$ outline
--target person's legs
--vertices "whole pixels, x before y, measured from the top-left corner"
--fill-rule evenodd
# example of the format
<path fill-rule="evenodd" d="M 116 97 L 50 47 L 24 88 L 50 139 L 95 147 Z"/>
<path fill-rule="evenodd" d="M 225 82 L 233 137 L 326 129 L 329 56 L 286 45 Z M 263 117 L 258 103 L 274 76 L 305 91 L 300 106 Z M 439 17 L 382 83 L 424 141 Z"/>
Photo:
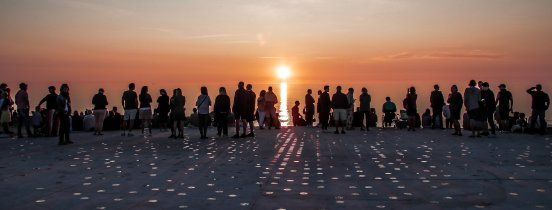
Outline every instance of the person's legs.
<path fill-rule="evenodd" d="M 205 123 L 205 119 L 204 114 L 198 114 L 198 129 L 200 133 L 200 138 L 202 139 L 204 138 L 203 129 Z"/>
<path fill-rule="evenodd" d="M 46 135 L 51 137 L 53 128 L 53 123 L 55 111 L 55 109 L 49 109 L 47 110 L 46 123 Z"/>
<path fill-rule="evenodd" d="M 487 113 L 487 122 L 491 130 L 490 129 L 491 133 L 491 134 L 495 135 L 496 133 L 496 127 L 493 117 L 494 117 L 494 113 Z"/>
<path fill-rule="evenodd" d="M 541 133 L 545 133 L 546 131 L 547 126 L 547 122 L 545 121 L 545 117 L 546 115 L 545 110 L 537 110 L 537 113 L 538 117 L 535 117 L 539 120 L 540 126 L 540 131 Z"/>
<path fill-rule="evenodd" d="M 363 121 L 366 121 L 365 122 L 366 126 L 365 124 L 366 131 L 369 131 L 370 129 L 370 125 L 369 123 L 370 119 L 369 115 L 370 117 L 370 112 L 368 111 L 363 111 L 365 112 L 361 115 L 364 120 L 362 120 L 361 121 L 361 125 Z"/>
<path fill-rule="evenodd" d="M 264 111 L 260 111 L 258 112 L 259 116 L 258 122 L 260 129 L 263 129 L 264 128 L 264 124 L 266 116 L 265 117 L 266 113 Z"/>
<path fill-rule="evenodd" d="M 68 139 L 65 137 L 67 137 L 65 133 L 68 132 L 69 125 L 68 124 L 68 116 L 65 114 L 59 114 L 60 127 L 59 132 L 59 145 L 63 145 L 67 144 Z"/>
<path fill-rule="evenodd" d="M 221 118 L 220 124 L 224 125 L 222 127 L 222 131 L 224 136 L 228 136 L 228 122 L 227 117 L 228 119 L 228 114 L 223 114 L 222 113 Z"/>

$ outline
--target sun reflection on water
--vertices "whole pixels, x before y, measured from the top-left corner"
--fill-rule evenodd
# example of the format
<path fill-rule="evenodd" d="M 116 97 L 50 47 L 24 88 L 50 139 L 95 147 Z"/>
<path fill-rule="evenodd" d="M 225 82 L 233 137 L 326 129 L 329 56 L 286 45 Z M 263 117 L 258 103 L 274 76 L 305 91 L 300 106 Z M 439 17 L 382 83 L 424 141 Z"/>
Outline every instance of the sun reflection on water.
<path fill-rule="evenodd" d="M 280 85 L 280 99 L 279 118 L 280 123 L 281 121 L 281 126 L 288 126 L 289 122 L 289 115 L 287 105 L 287 94 L 288 96 L 287 89 L 287 83 L 285 82 L 281 82 Z"/>

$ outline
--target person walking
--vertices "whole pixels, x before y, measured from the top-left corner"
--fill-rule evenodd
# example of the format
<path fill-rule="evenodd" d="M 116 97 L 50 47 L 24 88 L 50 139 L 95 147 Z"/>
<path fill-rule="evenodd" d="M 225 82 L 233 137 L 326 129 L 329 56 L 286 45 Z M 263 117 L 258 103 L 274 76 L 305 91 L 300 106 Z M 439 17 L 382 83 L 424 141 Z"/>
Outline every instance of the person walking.
<path fill-rule="evenodd" d="M 347 113 L 346 126 L 347 130 L 354 130 L 353 126 L 354 112 L 354 104 L 356 100 L 355 98 L 354 100 L 354 90 L 353 88 L 349 88 L 348 91 L 347 95 L 346 93 L 348 104 Z"/>
<path fill-rule="evenodd" d="M 501 84 L 499 85 L 500 91 L 497 93 L 496 104 L 498 104 L 498 111 L 500 123 L 500 129 L 503 131 L 510 131 L 510 127 L 509 123 L 510 113 L 513 113 L 513 104 L 514 106 L 513 96 L 511 92 L 506 89 L 506 85 L 505 84 Z"/>
<path fill-rule="evenodd" d="M 143 86 L 141 89 L 139 97 L 140 106 L 139 119 L 140 119 L 142 124 L 141 123 L 142 134 L 145 134 L 145 130 L 147 126 L 149 132 L 147 136 L 152 136 L 152 126 L 151 122 L 153 117 L 152 114 L 151 104 L 153 100 L 151 96 L 148 92 L 148 86 Z"/>
<path fill-rule="evenodd" d="M 262 89 L 257 100 L 257 104 L 258 120 L 259 126 L 261 130 L 263 130 L 265 126 L 265 122 L 268 122 L 265 120 L 266 116 L 266 101 L 265 97 L 266 95 L 266 91 Z"/>
<path fill-rule="evenodd" d="M 319 123 L 321 124 L 321 128 L 324 132 L 328 130 L 329 122 L 330 111 L 332 107 L 332 103 L 329 94 L 329 88 L 331 88 L 328 85 L 324 86 L 324 92 L 321 93 L 319 100 L 319 110 L 318 108 L 319 114 Z"/>
<path fill-rule="evenodd" d="M 57 105 L 56 103 L 58 94 L 56 92 L 56 88 L 53 86 L 49 86 L 51 87 L 48 87 L 49 94 L 47 95 L 39 102 L 38 107 L 39 107 L 44 103 L 46 103 L 46 113 L 47 111 L 46 118 L 46 136 L 53 136 L 56 132 L 57 134 L 57 129 L 55 129 L 54 125 L 58 125 L 56 114 L 55 112 Z"/>
<path fill-rule="evenodd" d="M 482 135 L 486 136 L 493 135 L 490 137 L 495 137 L 496 135 L 496 126 L 494 121 L 494 117 L 496 109 L 496 104 L 494 92 L 490 89 L 489 84 L 488 82 L 484 82 L 481 86 L 481 97 L 484 105 L 483 109 L 486 116 L 486 123 L 484 122 Z M 490 134 L 489 131 L 489 126 L 490 128 Z"/>
<path fill-rule="evenodd" d="M 479 103 L 481 100 L 481 95 L 480 90 L 476 87 L 475 87 L 477 84 L 474 79 L 469 82 L 469 87 L 465 89 L 464 96 L 464 104 L 468 113 L 468 116 L 470 120 L 470 127 L 472 131 L 472 135 L 469 137 L 480 137 L 480 126 L 478 122 Z"/>
<path fill-rule="evenodd" d="M 252 90 L 252 86 L 251 84 L 247 84 L 246 89 L 248 94 L 247 111 L 246 121 L 247 121 L 249 125 L 250 131 L 245 137 L 253 137 L 255 136 L 254 131 L 254 126 L 253 122 L 255 118 L 255 114 L 256 100 L 256 95 L 254 91 Z"/>
<path fill-rule="evenodd" d="M 107 98 L 104 94 L 104 89 L 100 88 L 97 94 L 93 97 L 92 102 L 94 106 L 93 112 L 95 121 L 95 130 L 94 135 L 103 135 L 102 130 L 103 132 L 103 126 L 107 111 L 106 107 L 108 104 Z"/>
<path fill-rule="evenodd" d="M 234 99 L 234 103 L 232 109 L 233 114 L 234 112 L 235 122 L 236 131 L 235 135 L 231 138 L 240 138 L 239 131 L 241 126 L 243 129 L 242 137 L 246 136 L 247 121 L 248 107 L 247 107 L 249 96 L 248 92 L 245 90 L 244 86 L 244 82 L 239 81 L 241 82 L 238 83 L 238 88 L 235 92 Z"/>
<path fill-rule="evenodd" d="M 333 115 L 335 123 L 336 131 L 333 133 L 338 134 L 339 134 L 339 127 L 341 127 L 341 134 L 345 134 L 345 129 L 344 131 L 346 121 L 347 119 L 347 109 L 350 107 L 348 98 L 345 94 L 340 91 L 342 91 L 342 87 L 337 85 L 336 89 L 336 93 L 332 95 L 332 103 L 331 101 L 333 111 Z"/>
<path fill-rule="evenodd" d="M 542 134 L 546 134 L 547 123 L 545 119 L 546 113 L 550 105 L 550 99 L 548 94 L 542 91 L 542 85 L 538 84 L 534 87 L 532 87 L 526 91 L 526 92 L 532 96 L 532 113 L 530 125 L 531 128 L 536 129 Z M 537 119 L 541 127 L 538 128 L 536 127 L 537 123 Z"/>
<path fill-rule="evenodd" d="M 417 95 L 415 87 L 409 87 L 411 88 L 407 89 L 407 93 L 406 97 L 403 102 L 403 105 L 406 110 L 406 112 L 408 116 L 408 131 L 415 131 L 416 125 L 416 121 L 418 116 L 417 109 Z"/>
<path fill-rule="evenodd" d="M 433 90 L 430 97 L 430 101 L 433 115 L 432 116 L 431 128 L 433 129 L 437 128 L 442 129 L 444 129 L 443 122 L 443 107 L 445 104 L 444 97 L 440 89 L 439 85 L 435 84 L 434 87 L 434 92 Z"/>
<path fill-rule="evenodd" d="M 135 90 L 135 83 L 131 83 L 128 85 L 129 89 L 123 93 L 122 98 L 122 102 L 121 102 L 124 110 L 123 125 L 123 131 L 122 136 L 125 136 L 126 132 L 127 129 L 128 131 L 127 137 L 128 136 L 133 136 L 132 131 L 134 127 L 134 122 L 137 114 L 138 104 L 138 98 L 137 93 L 133 90 Z"/>
<path fill-rule="evenodd" d="M 219 137 L 223 135 L 225 137 L 229 136 L 228 135 L 228 115 L 230 112 L 230 97 L 227 95 L 226 90 L 224 87 L 220 87 L 219 90 L 219 94 L 216 98 L 215 100 L 214 107 L 215 118 L 217 125 L 217 134 Z M 261 94 L 263 93 L 261 90 Z"/>
<path fill-rule="evenodd" d="M 452 135 L 462 136 L 462 131 L 460 125 L 461 110 L 463 106 L 463 98 L 461 94 L 459 93 L 457 85 L 452 85 L 451 90 L 451 92 L 448 97 L 447 102 L 448 104 L 449 102 L 449 107 L 451 115 L 451 120 L 453 124 L 455 131 Z"/>
<path fill-rule="evenodd" d="M 312 90 L 308 88 L 307 93 L 305 96 L 305 118 L 307 126 L 308 127 L 312 127 L 313 125 L 313 121 L 315 110 L 315 100 L 312 95 Z"/>
<path fill-rule="evenodd" d="M 25 126 L 28 138 L 29 137 L 33 137 L 33 135 L 30 129 L 30 119 L 29 114 L 30 108 L 29 97 L 27 91 L 28 85 L 22 82 L 19 86 L 20 90 L 16 93 L 15 98 L 15 104 L 17 105 L 18 121 L 18 136 L 19 138 L 23 138 L 22 131 L 22 126 Z"/>
<path fill-rule="evenodd" d="M 65 145 L 75 143 L 70 140 L 70 126 L 71 128 L 70 119 L 70 114 L 72 110 L 71 107 L 71 101 L 69 93 L 69 86 L 66 84 L 62 84 L 60 88 L 60 93 L 57 98 L 57 103 L 56 101 L 57 107 L 56 112 L 58 115 L 60 123 L 59 136 L 59 145 Z"/>
<path fill-rule="evenodd" d="M 174 95 L 171 99 L 171 116 L 173 121 L 172 128 L 172 133 L 170 137 L 174 138 L 174 139 L 178 138 L 182 139 L 184 138 L 183 133 L 184 124 L 185 116 L 185 102 L 186 102 L 185 98 L 182 94 L 182 89 L 178 88 L 173 91 Z M 176 134 L 176 131 L 178 131 L 178 134 Z"/>
<path fill-rule="evenodd" d="M 266 121 L 268 129 L 270 129 L 272 124 L 277 129 L 279 129 L 278 117 L 276 113 L 276 109 L 275 106 L 278 102 L 278 99 L 271 86 L 268 86 L 268 91 L 265 95 L 265 101 L 266 109 L 265 107 L 266 115 Z"/>
<path fill-rule="evenodd" d="M 169 121 L 170 103 L 170 99 L 165 89 L 160 89 L 160 95 L 157 100 L 158 105 L 156 109 L 158 114 L 158 120 L 160 131 L 167 131 L 167 126 Z"/>
<path fill-rule="evenodd" d="M 371 106 L 371 97 L 368 93 L 367 87 L 366 89 L 364 86 L 361 90 L 362 93 L 360 94 L 359 99 L 360 105 L 359 110 L 361 118 L 360 123 L 361 121 L 361 131 L 365 131 L 363 130 L 369 131 L 369 121 Z M 366 125 L 362 125 L 364 120 Z"/>
<path fill-rule="evenodd" d="M 200 90 L 201 94 L 199 95 L 197 99 L 196 104 L 198 111 L 198 126 L 200 133 L 201 137 L 199 138 L 203 139 L 207 139 L 207 129 L 209 125 L 210 120 L 209 119 L 210 117 L 209 112 L 209 108 L 211 105 L 211 101 L 209 96 L 208 95 L 208 91 L 207 87 L 203 86 Z"/>

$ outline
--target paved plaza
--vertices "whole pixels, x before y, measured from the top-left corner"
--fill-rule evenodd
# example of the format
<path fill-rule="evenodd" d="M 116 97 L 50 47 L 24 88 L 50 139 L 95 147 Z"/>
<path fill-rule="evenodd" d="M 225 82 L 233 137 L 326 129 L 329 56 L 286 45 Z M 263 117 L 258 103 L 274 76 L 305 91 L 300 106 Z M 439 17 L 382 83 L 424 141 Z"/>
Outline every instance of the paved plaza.
<path fill-rule="evenodd" d="M 420 130 L 413 132 L 392 129 L 386 130 L 374 129 L 369 132 L 351 131 L 344 135 L 324 133 L 312 128 L 288 128 L 258 131 L 257 137 L 244 139 L 216 138 L 200 141 L 197 129 L 187 128 L 185 139 L 167 139 L 168 133 L 156 133 L 151 137 L 121 137 L 119 132 L 109 132 L 100 138 L 84 132 L 72 133 L 75 145 L 57 146 L 57 138 L 18 139 L 0 139 L 0 209 L 264 209 L 480 209 L 552 209 L 552 142 L 549 135 L 500 134 L 497 138 L 471 138 L 450 136 L 451 131 L 433 130 Z"/>

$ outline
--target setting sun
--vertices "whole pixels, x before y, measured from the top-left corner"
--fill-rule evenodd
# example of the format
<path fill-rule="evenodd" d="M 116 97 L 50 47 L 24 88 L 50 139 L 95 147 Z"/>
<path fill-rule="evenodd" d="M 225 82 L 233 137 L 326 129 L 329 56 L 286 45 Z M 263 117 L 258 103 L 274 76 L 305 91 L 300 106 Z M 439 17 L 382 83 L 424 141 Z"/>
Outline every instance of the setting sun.
<path fill-rule="evenodd" d="M 277 72 L 278 78 L 285 79 L 289 77 L 291 73 L 290 68 L 286 66 L 280 66 L 277 68 Z"/>

